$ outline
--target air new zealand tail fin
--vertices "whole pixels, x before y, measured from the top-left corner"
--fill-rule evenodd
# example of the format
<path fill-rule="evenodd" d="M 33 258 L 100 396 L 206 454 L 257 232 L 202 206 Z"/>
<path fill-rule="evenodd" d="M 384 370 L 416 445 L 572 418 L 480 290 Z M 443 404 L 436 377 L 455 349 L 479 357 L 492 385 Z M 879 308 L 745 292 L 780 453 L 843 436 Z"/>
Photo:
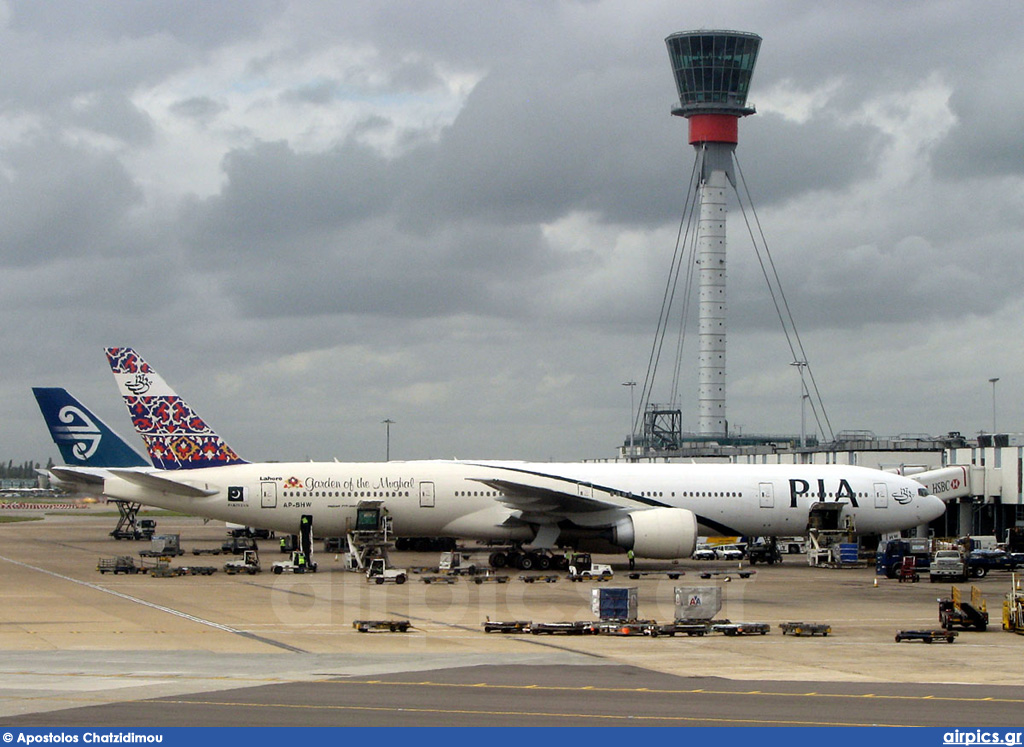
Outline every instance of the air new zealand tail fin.
<path fill-rule="evenodd" d="M 150 467 L 149 463 L 100 419 L 63 388 L 34 387 L 33 392 L 51 435 L 66 465 L 96 467 Z"/>
<path fill-rule="evenodd" d="M 106 354 L 136 430 L 142 438 L 155 467 L 166 470 L 200 468 L 245 463 L 195 412 L 192 408 L 171 389 L 157 372 L 132 349 L 122 348 L 106 348 Z"/>

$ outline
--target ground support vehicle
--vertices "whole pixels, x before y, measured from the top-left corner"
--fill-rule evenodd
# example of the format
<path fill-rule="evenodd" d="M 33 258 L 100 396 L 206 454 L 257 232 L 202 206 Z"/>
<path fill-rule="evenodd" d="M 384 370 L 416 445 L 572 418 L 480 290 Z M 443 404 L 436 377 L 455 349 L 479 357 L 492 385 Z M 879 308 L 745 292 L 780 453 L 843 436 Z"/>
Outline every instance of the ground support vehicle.
<path fill-rule="evenodd" d="M 554 574 L 540 574 L 536 575 L 521 575 L 517 578 L 526 583 L 544 582 L 545 583 L 554 583 L 558 581 L 559 576 Z"/>
<path fill-rule="evenodd" d="M 408 575 L 406 570 L 396 568 L 388 567 L 384 558 L 373 558 L 369 566 L 366 571 L 367 582 L 372 581 L 379 585 L 390 582 L 400 585 L 406 582 Z"/>
<path fill-rule="evenodd" d="M 166 534 L 164 535 L 153 535 L 151 542 L 151 547 L 147 550 L 143 550 L 138 553 L 141 557 L 160 557 L 179 556 L 185 554 L 180 545 L 180 534 Z"/>
<path fill-rule="evenodd" d="M 918 640 L 928 643 L 939 641 L 943 641 L 953 644 L 958 633 L 941 629 L 937 630 L 907 630 L 899 631 L 895 637 L 895 642 Z"/>
<path fill-rule="evenodd" d="M 786 537 L 776 538 L 778 547 L 783 554 L 804 554 L 807 550 L 807 545 L 806 538 L 799 536 Z"/>
<path fill-rule="evenodd" d="M 783 562 L 782 554 L 774 537 L 770 537 L 764 542 L 753 544 L 748 544 L 746 550 L 747 558 L 750 564 L 754 565 L 760 562 L 768 565 L 772 565 Z"/>
<path fill-rule="evenodd" d="M 142 504 L 124 500 L 110 500 L 117 508 L 119 512 L 119 520 L 114 530 L 109 535 L 118 540 L 140 540 L 152 538 L 156 524 L 154 520 L 146 520 L 138 521 L 137 516 Z"/>
<path fill-rule="evenodd" d="M 254 575 L 260 573 L 262 569 L 257 551 L 253 550 L 248 550 L 243 553 L 242 559 L 235 559 L 227 561 L 223 567 L 225 572 L 229 575 L 234 575 L 240 573 L 246 573 L 250 575 Z"/>
<path fill-rule="evenodd" d="M 734 571 L 704 571 L 699 574 L 701 579 L 721 578 L 725 581 L 729 581 L 734 575 L 742 579 L 748 578 L 756 573 L 756 571 L 739 569 Z"/>
<path fill-rule="evenodd" d="M 910 539 L 896 539 L 887 541 L 884 545 L 880 546 L 876 555 L 876 574 L 885 576 L 891 579 L 897 578 L 907 556 L 913 556 L 918 572 L 929 568 L 931 560 L 931 542 L 926 538 L 912 538 Z"/>
<path fill-rule="evenodd" d="M 624 636 L 646 636 L 650 637 L 667 636 L 675 636 L 677 627 L 673 624 L 662 624 L 652 620 L 603 620 L 594 624 L 594 632 L 599 635 Z"/>
<path fill-rule="evenodd" d="M 966 560 L 968 573 L 975 578 L 984 578 L 991 570 L 1014 570 L 1018 565 L 1017 560 L 1013 555 L 1001 550 L 992 550 L 982 549 L 971 551 L 967 556 Z"/>
<path fill-rule="evenodd" d="M 945 630 L 952 630 L 955 625 L 964 628 L 973 628 L 979 631 L 985 631 L 989 621 L 989 616 L 986 603 L 979 589 L 975 586 L 971 587 L 970 601 L 963 601 L 960 590 L 953 585 L 950 599 L 938 599 L 939 609 L 939 620 Z"/>
<path fill-rule="evenodd" d="M 361 633 L 372 632 L 407 632 L 412 626 L 408 620 L 355 620 L 352 624 L 354 629 Z"/>
<path fill-rule="evenodd" d="M 592 635 L 595 631 L 593 622 L 586 621 L 570 622 L 536 623 L 530 625 L 530 632 L 535 635 L 546 634 L 581 635 Z"/>
<path fill-rule="evenodd" d="M 458 577 L 443 575 L 425 575 L 421 577 L 421 581 L 426 584 L 445 584 L 450 585 L 458 583 Z"/>
<path fill-rule="evenodd" d="M 438 567 L 438 571 L 452 575 L 474 575 L 485 572 L 484 568 L 473 561 L 471 553 L 466 553 L 459 551 L 447 551 L 441 553 Z"/>
<path fill-rule="evenodd" d="M 270 539 L 274 538 L 275 534 L 272 530 L 258 529 L 246 526 L 229 525 L 228 535 L 232 537 L 247 537 L 259 539 Z"/>
<path fill-rule="evenodd" d="M 132 556 L 115 556 L 117 557 L 100 558 L 98 562 L 97 569 L 101 574 L 112 573 L 116 575 L 121 573 L 130 574 L 147 573 L 151 568 L 141 563 L 137 564 Z"/>
<path fill-rule="evenodd" d="M 940 581 L 962 582 L 967 580 L 967 565 L 960 551 L 955 549 L 937 550 L 931 560 L 929 571 L 929 581 L 933 583 Z"/>
<path fill-rule="evenodd" d="M 643 578 L 666 577 L 675 580 L 686 574 L 684 571 L 629 571 L 627 574 L 629 578 L 634 580 Z"/>
<path fill-rule="evenodd" d="M 606 564 L 594 563 L 590 554 L 586 553 L 575 553 L 570 560 L 568 568 L 569 573 L 568 577 L 570 581 L 579 581 L 588 580 L 607 581 L 613 577 L 613 571 L 610 565 Z"/>
<path fill-rule="evenodd" d="M 472 579 L 473 583 L 480 585 L 486 583 L 491 583 L 500 584 L 507 583 L 509 579 L 509 576 L 503 575 L 498 575 L 491 573 L 483 573 L 485 574 L 475 575 Z"/>
<path fill-rule="evenodd" d="M 907 582 L 915 583 L 919 581 L 920 577 L 916 560 L 913 556 L 903 556 L 897 573 L 897 577 L 900 583 Z"/>
<path fill-rule="evenodd" d="M 211 575 L 217 571 L 217 568 L 213 566 L 172 566 L 170 557 L 165 556 L 158 559 L 156 566 L 152 569 L 150 575 L 159 578 L 166 578 L 182 576 L 207 575 Z"/>
<path fill-rule="evenodd" d="M 304 552 L 296 550 L 292 552 L 287 560 L 277 561 L 272 564 L 271 569 L 274 574 L 281 574 L 286 572 L 298 574 L 308 572 L 317 572 L 317 565 L 309 562 Z"/>
<path fill-rule="evenodd" d="M 367 572 L 375 561 L 380 560 L 387 566 L 389 562 L 389 550 L 395 546 L 392 534 L 392 519 L 381 501 L 377 500 L 359 501 L 357 506 L 355 524 L 347 531 L 345 539 L 348 549 L 344 556 L 344 566 L 347 571 Z"/>
<path fill-rule="evenodd" d="M 483 623 L 483 628 L 485 633 L 497 632 L 509 634 L 512 633 L 526 633 L 531 631 L 532 621 L 492 621 L 488 620 Z"/>
<path fill-rule="evenodd" d="M 685 634 L 688 636 L 704 636 L 711 632 L 712 625 L 710 621 L 698 621 L 677 619 L 674 624 L 676 634 Z"/>
<path fill-rule="evenodd" d="M 711 627 L 712 632 L 721 633 L 728 636 L 765 635 L 770 631 L 770 624 L 764 623 L 730 623 L 713 624 Z"/>
<path fill-rule="evenodd" d="M 226 554 L 241 555 L 248 551 L 258 551 L 258 547 L 255 539 L 251 537 L 243 536 L 231 537 L 223 542 L 221 546 L 221 552 Z"/>
<path fill-rule="evenodd" d="M 696 549 L 691 556 L 692 559 L 697 560 L 716 560 L 718 557 L 714 549 L 707 546 L 701 546 Z"/>
<path fill-rule="evenodd" d="M 1011 579 L 1011 590 L 1005 597 L 1003 602 L 1002 629 L 1009 632 L 1015 632 L 1019 634 L 1024 634 L 1024 595 L 1021 591 L 1019 576 L 1015 572 Z"/>
<path fill-rule="evenodd" d="M 809 636 L 820 635 L 824 637 L 828 636 L 832 632 L 830 625 L 826 624 L 798 622 L 787 622 L 779 624 L 783 635 L 804 636 Z"/>

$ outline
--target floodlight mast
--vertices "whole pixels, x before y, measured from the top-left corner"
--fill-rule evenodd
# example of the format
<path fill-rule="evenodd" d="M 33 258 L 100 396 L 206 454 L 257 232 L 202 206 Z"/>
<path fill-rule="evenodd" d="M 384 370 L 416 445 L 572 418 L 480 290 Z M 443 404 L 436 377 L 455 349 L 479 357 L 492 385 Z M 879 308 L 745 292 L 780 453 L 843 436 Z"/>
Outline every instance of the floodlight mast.
<path fill-rule="evenodd" d="M 746 32 L 713 30 L 680 32 L 670 35 L 666 41 L 680 100 L 671 113 L 689 121 L 689 143 L 694 146 L 700 165 L 699 193 L 700 209 L 697 233 L 697 253 L 699 297 L 699 434 L 729 436 L 726 409 L 726 187 L 736 183 L 732 157 L 738 140 L 738 119 L 756 112 L 746 99 L 761 40 L 760 36 Z"/>

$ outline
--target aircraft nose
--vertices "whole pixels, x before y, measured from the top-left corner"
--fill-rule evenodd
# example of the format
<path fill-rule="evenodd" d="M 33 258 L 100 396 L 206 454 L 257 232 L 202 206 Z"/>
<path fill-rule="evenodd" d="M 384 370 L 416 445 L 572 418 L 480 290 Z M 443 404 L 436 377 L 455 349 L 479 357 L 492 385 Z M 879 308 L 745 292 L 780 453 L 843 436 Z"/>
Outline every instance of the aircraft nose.
<path fill-rule="evenodd" d="M 946 511 L 946 503 L 941 499 L 934 495 L 929 495 L 922 498 L 919 504 L 919 518 L 924 522 L 930 522 L 944 515 Z"/>

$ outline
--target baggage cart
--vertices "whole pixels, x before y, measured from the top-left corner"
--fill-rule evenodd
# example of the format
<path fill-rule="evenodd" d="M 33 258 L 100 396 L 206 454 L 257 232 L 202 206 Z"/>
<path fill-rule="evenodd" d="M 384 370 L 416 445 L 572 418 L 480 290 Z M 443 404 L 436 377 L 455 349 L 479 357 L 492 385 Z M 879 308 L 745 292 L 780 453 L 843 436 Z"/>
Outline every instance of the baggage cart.
<path fill-rule="evenodd" d="M 799 622 L 787 622 L 779 624 L 783 635 L 804 636 L 811 636 L 820 635 L 824 637 L 828 636 L 832 632 L 830 626 L 826 624 Z"/>

